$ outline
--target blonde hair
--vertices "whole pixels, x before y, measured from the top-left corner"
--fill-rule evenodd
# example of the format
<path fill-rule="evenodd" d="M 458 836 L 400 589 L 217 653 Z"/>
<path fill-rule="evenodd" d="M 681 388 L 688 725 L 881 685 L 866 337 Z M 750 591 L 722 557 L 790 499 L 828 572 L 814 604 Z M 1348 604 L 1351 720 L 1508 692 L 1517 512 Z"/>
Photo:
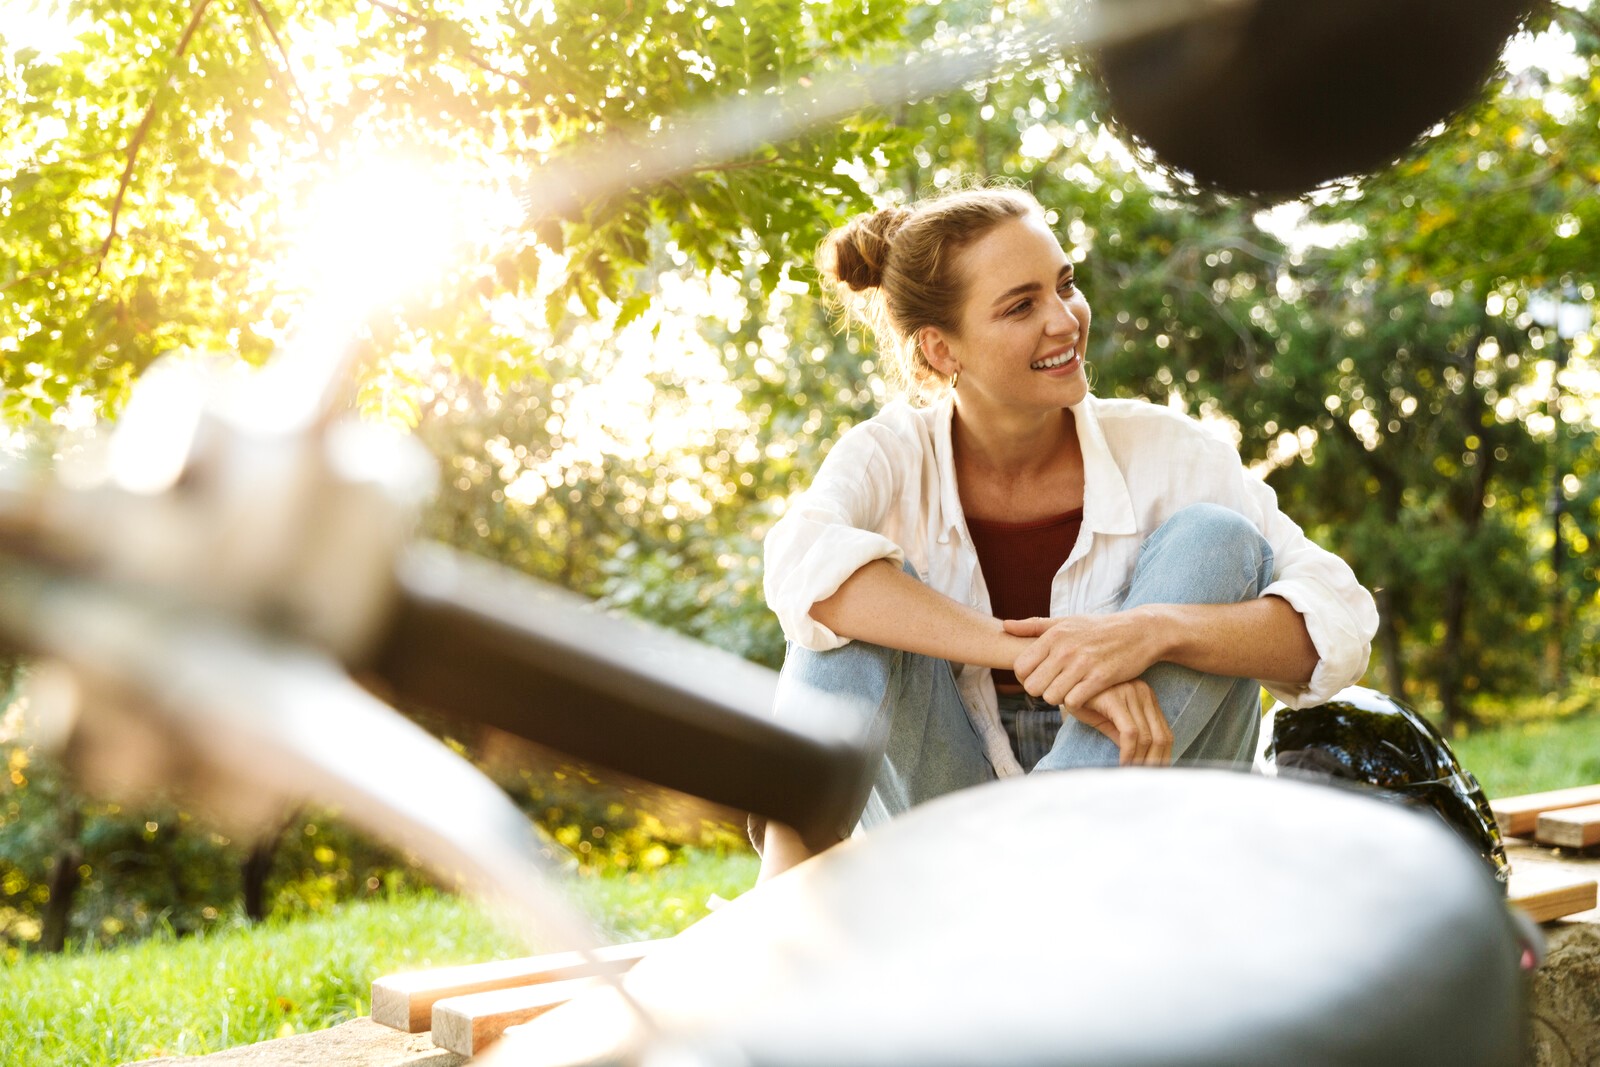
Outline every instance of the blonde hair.
<path fill-rule="evenodd" d="M 956 334 L 966 295 L 966 280 L 955 266 L 960 252 L 1004 221 L 1044 214 L 1041 205 L 1028 191 L 1012 186 L 983 186 L 956 190 L 917 202 L 909 207 L 892 207 L 859 216 L 830 233 L 819 250 L 817 265 L 847 317 L 865 323 L 903 385 L 914 397 L 920 397 L 931 382 L 945 380 L 927 361 L 916 340 L 920 330 L 930 326 Z"/>

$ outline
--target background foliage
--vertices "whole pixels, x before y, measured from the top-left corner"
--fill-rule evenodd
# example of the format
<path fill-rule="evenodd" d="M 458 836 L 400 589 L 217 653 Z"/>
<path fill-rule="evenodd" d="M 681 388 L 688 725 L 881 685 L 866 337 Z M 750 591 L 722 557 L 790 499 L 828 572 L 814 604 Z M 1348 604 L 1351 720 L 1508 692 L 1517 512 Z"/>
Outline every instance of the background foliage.
<path fill-rule="evenodd" d="M 1539 709 L 1571 716 L 1594 710 L 1600 650 L 1599 380 L 1592 329 L 1567 338 L 1534 313 L 1541 293 L 1592 307 L 1600 228 L 1600 72 L 1592 4 L 1573 2 L 1534 17 L 1570 39 L 1571 63 L 1497 77 L 1478 104 L 1380 176 L 1323 191 L 1290 211 L 1196 194 L 1109 133 L 1102 106 L 1068 57 L 840 123 L 600 199 L 540 209 L 511 236 L 440 265 L 421 294 L 380 306 L 360 335 L 372 356 L 357 403 L 365 414 L 411 425 L 441 461 L 442 488 L 424 532 L 772 666 L 782 639 L 759 597 L 760 538 L 842 428 L 871 414 L 887 395 L 871 353 L 818 305 L 810 254 L 827 230 L 854 212 L 983 176 L 1024 181 L 1049 208 L 1097 313 L 1091 353 L 1097 391 L 1179 405 L 1233 436 L 1309 533 L 1350 560 L 1378 595 L 1383 618 L 1371 678 L 1458 727 Z M 191 4 L 82 2 L 61 4 L 78 39 L 56 52 L 0 48 L 0 397 L 13 451 L 55 449 L 64 424 L 118 411 L 137 376 L 159 358 L 223 352 L 257 363 L 283 342 L 312 289 L 292 268 L 308 208 L 326 185 L 381 159 L 397 185 L 408 169 L 447 175 L 467 202 L 504 193 L 525 176 L 595 145 L 668 137 L 682 108 L 955 43 L 1032 10 L 1029 4 L 832 3 L 821 0 L 643 0 L 486 6 L 458 0 L 197 0 Z M 66 939 L 91 942 L 225 921 L 240 906 L 248 850 L 198 828 L 183 811 L 127 812 L 74 796 L 39 752 L 8 728 L 0 796 L 0 927 L 10 945 L 46 943 L 52 873 L 77 871 Z M 485 764 L 583 865 L 654 867 L 684 845 L 733 847 L 729 831 L 692 810 L 663 823 L 653 794 L 589 788 L 596 773 L 477 736 L 453 740 Z M 300 813 L 269 855 L 274 908 L 288 911 L 419 879 L 403 858 L 375 852 L 321 813 Z M 416 199 L 387 208 L 400 235 L 437 205 Z"/>

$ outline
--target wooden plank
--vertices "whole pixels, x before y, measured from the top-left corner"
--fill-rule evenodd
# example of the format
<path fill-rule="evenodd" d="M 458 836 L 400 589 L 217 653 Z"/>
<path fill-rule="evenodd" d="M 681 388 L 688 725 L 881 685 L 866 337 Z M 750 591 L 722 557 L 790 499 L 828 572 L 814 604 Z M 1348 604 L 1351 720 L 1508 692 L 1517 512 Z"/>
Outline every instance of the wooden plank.
<path fill-rule="evenodd" d="M 509 1027 L 529 1021 L 595 986 L 601 980 L 594 978 L 583 978 L 499 990 L 441 999 L 433 1005 L 431 1039 L 435 1045 L 465 1056 L 478 1055 Z"/>
<path fill-rule="evenodd" d="M 1538 817 L 1542 812 L 1596 804 L 1600 804 L 1600 785 L 1590 785 L 1540 793 L 1509 797 L 1492 800 L 1490 806 L 1502 834 L 1520 837 L 1531 836 L 1536 830 Z"/>
<path fill-rule="evenodd" d="M 418 1034 L 431 1028 L 433 1007 L 440 999 L 501 989 L 575 979 L 598 974 L 624 972 L 661 941 L 644 941 L 594 950 L 595 964 L 585 960 L 577 951 L 390 975 L 373 981 L 371 989 L 371 1019 L 392 1028 Z"/>
<path fill-rule="evenodd" d="M 1536 826 L 1536 840 L 1542 844 L 1560 847 L 1585 848 L 1600 843 L 1600 803 L 1579 807 L 1562 809 L 1540 813 Z"/>
<path fill-rule="evenodd" d="M 1600 886 L 1594 879 L 1539 875 L 1534 876 L 1513 874 L 1508 891 L 1508 903 L 1518 907 L 1538 922 L 1544 922 L 1596 908 L 1597 903 L 1597 890 Z"/>

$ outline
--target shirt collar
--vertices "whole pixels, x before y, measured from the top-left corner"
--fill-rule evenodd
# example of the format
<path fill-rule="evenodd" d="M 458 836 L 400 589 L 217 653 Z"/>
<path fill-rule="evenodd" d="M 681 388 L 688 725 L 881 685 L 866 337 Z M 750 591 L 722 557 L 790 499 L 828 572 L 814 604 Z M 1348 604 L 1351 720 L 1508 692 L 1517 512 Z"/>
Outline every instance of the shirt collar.
<path fill-rule="evenodd" d="M 955 474 L 953 447 L 953 395 L 947 393 L 934 407 L 932 423 L 935 459 L 940 481 L 940 502 L 942 522 L 938 536 L 939 543 L 947 543 L 953 538 L 958 538 L 965 521 Z"/>
<path fill-rule="evenodd" d="M 1083 528 L 1106 534 L 1132 534 L 1138 531 L 1135 509 L 1127 483 L 1106 441 L 1097 413 L 1099 400 L 1091 394 L 1086 394 L 1084 399 L 1072 407 L 1084 465 L 1085 489 Z"/>
<path fill-rule="evenodd" d="M 1083 528 L 1104 534 L 1133 534 L 1138 530 L 1133 502 L 1125 479 L 1108 446 L 1097 415 L 1098 398 L 1086 393 L 1084 399 L 1072 407 L 1084 465 L 1085 489 Z M 952 429 L 954 408 L 952 396 L 947 395 L 934 406 L 932 422 L 934 452 L 941 483 L 941 529 L 939 540 L 943 544 L 963 529 L 965 520 L 954 470 Z"/>

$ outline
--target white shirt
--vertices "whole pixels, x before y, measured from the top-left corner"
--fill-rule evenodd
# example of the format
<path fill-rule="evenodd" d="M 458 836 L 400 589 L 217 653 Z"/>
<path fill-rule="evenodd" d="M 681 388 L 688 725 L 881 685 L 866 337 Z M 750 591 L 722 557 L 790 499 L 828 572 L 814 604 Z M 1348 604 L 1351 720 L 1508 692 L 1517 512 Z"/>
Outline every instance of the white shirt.
<path fill-rule="evenodd" d="M 1125 597 L 1142 545 L 1167 518 L 1191 503 L 1210 502 L 1225 506 L 1251 520 L 1274 551 L 1273 581 L 1261 594 L 1282 597 L 1302 615 L 1320 660 L 1306 687 L 1268 686 L 1270 692 L 1292 708 L 1319 704 L 1364 675 L 1377 622 L 1375 602 L 1343 560 L 1313 543 L 1278 509 L 1274 490 L 1245 469 L 1235 448 L 1182 414 L 1146 402 L 1089 397 L 1072 408 L 1084 463 L 1083 521 L 1078 541 L 1051 583 L 1051 616 L 1112 613 Z M 949 399 L 924 409 L 896 401 L 840 437 L 807 490 L 795 497 L 765 541 L 765 595 L 789 640 L 807 649 L 828 650 L 848 642 L 809 616 L 812 605 L 831 596 L 850 575 L 872 560 L 908 561 L 933 589 L 986 613 L 993 609 L 959 499 L 951 437 L 953 402 Z M 1001 776 L 1022 773 L 999 718 L 996 694 L 988 667 L 959 665 L 957 686 L 994 770 Z"/>

